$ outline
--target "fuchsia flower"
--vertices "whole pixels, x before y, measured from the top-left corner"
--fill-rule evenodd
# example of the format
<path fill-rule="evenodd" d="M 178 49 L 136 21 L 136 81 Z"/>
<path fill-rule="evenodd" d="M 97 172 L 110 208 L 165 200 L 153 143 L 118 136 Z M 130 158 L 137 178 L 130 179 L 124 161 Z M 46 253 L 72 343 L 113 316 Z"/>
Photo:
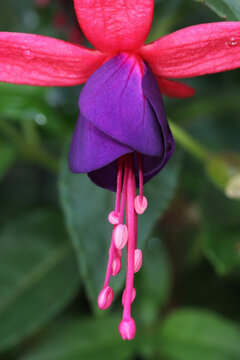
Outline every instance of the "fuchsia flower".
<path fill-rule="evenodd" d="M 135 323 L 131 316 L 131 306 L 136 294 L 133 283 L 135 273 L 140 269 L 142 262 L 142 252 L 137 247 L 137 214 L 142 214 L 147 206 L 147 200 L 143 194 L 143 185 L 160 171 L 172 155 L 174 144 L 173 138 L 166 119 L 161 94 L 178 97 L 188 97 L 195 93 L 189 86 L 171 79 L 184 78 L 234 69 L 240 67 L 240 22 L 226 22 L 206 24 L 189 27 L 158 39 L 154 43 L 143 45 L 152 23 L 154 0 L 75 0 L 74 4 L 79 23 L 87 38 L 97 50 L 91 50 L 82 46 L 42 36 L 17 33 L 0 33 L 0 81 L 43 86 L 68 86 L 86 83 L 79 100 L 80 114 L 74 133 L 69 154 L 70 169 L 75 173 L 86 172 L 94 183 L 102 187 L 116 192 L 115 209 L 110 213 L 108 218 L 113 227 L 113 232 L 104 287 L 98 298 L 98 304 L 101 309 L 106 309 L 113 301 L 113 292 L 109 284 L 110 276 L 117 275 L 121 267 L 122 250 L 127 243 L 127 267 L 126 286 L 122 299 L 124 310 L 119 329 L 122 339 L 133 339 L 136 331 Z M 139 196 L 135 194 L 139 186 Z M 124 212 L 126 220 L 124 225 Z"/>

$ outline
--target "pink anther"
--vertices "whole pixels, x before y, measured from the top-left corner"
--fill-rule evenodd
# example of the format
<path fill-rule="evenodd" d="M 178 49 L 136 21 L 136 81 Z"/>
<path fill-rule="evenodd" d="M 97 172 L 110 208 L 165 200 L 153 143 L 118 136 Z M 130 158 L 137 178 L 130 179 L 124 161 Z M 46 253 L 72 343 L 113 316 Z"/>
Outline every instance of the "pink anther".
<path fill-rule="evenodd" d="M 113 225 L 117 225 L 119 222 L 119 213 L 117 213 L 114 211 L 113 211 L 109 213 L 108 218 L 109 223 L 111 223 Z"/>
<path fill-rule="evenodd" d="M 134 321 L 130 316 L 129 319 L 123 319 L 120 324 L 119 327 L 119 331 L 123 340 L 131 340 L 135 337 L 136 331 L 136 326 Z"/>
<path fill-rule="evenodd" d="M 120 258 L 116 257 L 113 259 L 112 266 L 111 275 L 114 276 L 115 276 L 120 272 L 121 268 L 121 262 Z"/>
<path fill-rule="evenodd" d="M 103 288 L 98 297 L 98 307 L 102 310 L 104 310 L 108 308 L 111 304 L 113 300 L 113 295 L 114 297 L 113 291 L 111 287 L 107 286 L 108 287 Z"/>
<path fill-rule="evenodd" d="M 142 265 L 142 251 L 139 249 L 135 249 L 134 258 L 134 271 L 135 273 L 139 271 Z"/>
<path fill-rule="evenodd" d="M 131 302 L 133 302 L 135 300 L 136 294 L 136 290 L 137 289 L 133 288 L 132 293 L 132 298 Z M 122 304 L 124 307 L 125 299 L 125 293 L 126 293 L 125 289 L 124 289 L 122 297 Z"/>
<path fill-rule="evenodd" d="M 114 242 L 117 249 L 123 249 L 127 242 L 128 238 L 128 230 L 126 225 L 124 224 L 120 224 L 118 225 L 117 225 L 114 231 Z"/>
<path fill-rule="evenodd" d="M 140 215 L 144 213 L 148 205 L 147 198 L 144 196 L 137 195 L 134 201 L 134 203 L 135 211 Z"/>

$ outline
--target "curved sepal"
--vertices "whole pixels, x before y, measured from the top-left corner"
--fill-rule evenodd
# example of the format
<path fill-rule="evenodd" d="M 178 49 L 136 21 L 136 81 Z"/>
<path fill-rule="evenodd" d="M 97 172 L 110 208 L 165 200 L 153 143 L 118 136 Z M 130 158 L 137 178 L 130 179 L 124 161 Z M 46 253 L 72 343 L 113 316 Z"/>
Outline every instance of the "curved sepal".
<path fill-rule="evenodd" d="M 88 78 L 108 57 L 95 50 L 91 50 L 78 45 L 44 36 L 19 33 L 0 32 L 0 81 L 21 84 L 44 86 L 69 86 L 84 83 Z"/>
<path fill-rule="evenodd" d="M 204 24 L 188 27 L 163 37 L 150 44 L 146 45 L 141 48 L 140 54 L 150 65 L 155 74 L 163 77 L 174 78 L 183 78 L 215 73 L 228 70 L 235 69 L 240 67 L 240 22 L 221 22 L 215 23 Z"/>
<path fill-rule="evenodd" d="M 159 77 L 157 79 L 158 83 L 161 93 L 167 96 L 177 98 L 186 98 L 191 97 L 195 95 L 195 89 L 185 84 L 178 81 L 169 80 L 165 78 Z"/>

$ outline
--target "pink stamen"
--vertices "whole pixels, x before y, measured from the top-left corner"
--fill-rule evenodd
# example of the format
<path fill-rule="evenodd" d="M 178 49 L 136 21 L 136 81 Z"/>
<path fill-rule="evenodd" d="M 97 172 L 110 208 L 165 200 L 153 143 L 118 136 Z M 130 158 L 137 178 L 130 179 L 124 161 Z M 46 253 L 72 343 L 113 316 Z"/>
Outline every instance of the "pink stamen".
<path fill-rule="evenodd" d="M 103 288 L 98 297 L 98 307 L 103 310 L 108 308 L 111 304 L 113 300 L 113 295 L 114 297 L 113 291 L 111 287 L 108 286 Z"/>
<path fill-rule="evenodd" d="M 145 196 L 143 196 L 143 172 L 141 156 L 138 152 L 137 157 L 138 161 L 139 177 L 139 196 L 136 197 L 134 203 L 135 211 L 140 215 L 144 213 L 148 205 L 148 204 L 147 200 Z"/>
<path fill-rule="evenodd" d="M 120 272 L 121 268 L 121 259 L 118 257 L 114 257 L 112 264 L 112 268 L 111 273 L 112 276 L 115 276 Z"/>
<path fill-rule="evenodd" d="M 134 203 L 135 211 L 140 215 L 144 213 L 147 208 L 148 204 L 147 199 L 144 195 L 142 198 L 139 194 L 138 196 L 136 196 Z"/>
<path fill-rule="evenodd" d="M 121 222 L 123 222 L 124 213 L 124 209 L 126 198 L 127 178 L 128 174 L 125 170 L 123 188 L 122 190 L 123 165 L 123 160 L 121 157 L 118 162 L 117 186 L 117 191 L 115 204 L 114 215 L 116 217 L 118 213 L 119 220 L 121 218 Z M 121 267 L 121 254 L 117 248 L 116 250 L 115 241 L 115 231 L 118 225 L 114 225 L 112 235 L 111 246 L 110 244 L 108 263 L 105 277 L 104 286 L 99 296 L 100 296 L 104 289 L 109 287 L 110 275 L 115 276 L 120 271 Z M 110 212 L 109 216 L 111 220 Z M 101 309 L 105 309 L 103 308 L 99 306 Z M 122 192 L 122 198 L 121 195 L 121 190 Z M 125 240 L 125 237 L 122 239 Z"/>
<path fill-rule="evenodd" d="M 113 224 L 113 229 L 111 245 L 109 251 L 109 256 L 108 263 L 103 290 L 101 292 L 98 299 L 98 306 L 102 309 L 106 309 L 113 302 L 113 291 L 109 286 L 110 276 L 116 276 L 121 269 L 122 248 L 127 244 L 127 259 L 126 286 L 122 296 L 123 312 L 123 317 L 119 326 L 119 330 L 122 338 L 130 340 L 134 338 L 136 331 L 136 326 L 134 321 L 131 316 L 131 305 L 136 296 L 136 291 L 134 287 L 134 273 L 138 272 L 142 265 L 142 251 L 137 248 L 137 214 L 142 214 L 147 207 L 147 200 L 143 194 L 143 173 L 140 153 L 138 156 L 139 180 L 139 195 L 136 197 L 136 185 L 133 167 L 133 158 L 132 154 L 128 154 L 119 159 L 117 179 L 117 187 L 115 209 L 109 214 L 108 219 L 111 224 Z M 125 209 L 126 207 L 126 226 L 123 222 Z"/>
<path fill-rule="evenodd" d="M 132 295 L 132 303 L 135 299 L 136 295 L 136 290 L 137 289 L 133 288 Z M 122 304 L 124 307 L 125 299 L 125 289 L 124 289 L 122 297 Z"/>
<path fill-rule="evenodd" d="M 112 270 L 112 264 L 114 257 L 115 252 L 114 237 L 114 229 L 113 231 L 112 238 L 110 247 L 109 251 L 109 255 L 107 268 L 105 277 L 104 288 L 108 286 L 109 284 L 111 274 Z"/>
<path fill-rule="evenodd" d="M 123 169 L 123 160 L 121 157 L 118 161 L 118 165 L 117 182 L 116 200 L 115 203 L 115 213 L 119 214 L 120 208 L 121 193 L 122 189 L 122 185 Z"/>
<path fill-rule="evenodd" d="M 142 265 L 142 251 L 139 249 L 135 249 L 134 260 L 134 271 L 135 273 L 139 271 Z"/>
<path fill-rule="evenodd" d="M 125 205 L 126 203 L 127 191 L 128 175 L 129 171 L 127 167 L 125 166 L 124 178 L 122 192 L 120 204 L 119 224 L 123 224 L 124 212 Z"/>
<path fill-rule="evenodd" d="M 120 250 L 124 248 L 127 242 L 128 238 L 128 229 L 126 225 L 124 224 L 120 224 L 116 226 L 114 232 L 114 243 L 116 248 Z"/>
<path fill-rule="evenodd" d="M 122 185 L 123 166 L 123 161 L 121 157 L 118 161 L 118 165 L 117 182 L 116 199 L 115 203 L 115 207 L 114 211 L 110 212 L 110 213 L 108 216 L 108 221 L 113 225 L 115 225 L 119 224 L 119 219 L 120 213 L 119 215 L 120 208 L 120 204 Z"/>
<path fill-rule="evenodd" d="M 121 335 L 123 339 L 130 339 L 134 338 L 136 331 L 135 321 L 131 318 L 131 309 L 132 297 L 134 278 L 134 265 L 135 243 L 135 231 L 136 227 L 135 223 L 136 221 L 134 205 L 134 200 L 136 196 L 136 188 L 135 177 L 133 171 L 132 157 L 130 155 L 126 161 L 126 167 L 128 167 L 127 197 L 126 209 L 127 219 L 128 234 L 127 253 L 127 265 L 126 286 L 125 290 L 124 303 L 123 318 L 120 324 L 119 329 Z"/>
<path fill-rule="evenodd" d="M 116 213 L 115 211 L 111 211 L 113 212 L 110 212 L 108 216 L 108 220 L 112 225 L 116 225 L 119 224 L 119 213 Z"/>
<path fill-rule="evenodd" d="M 143 196 L 143 173 L 142 162 L 140 153 L 137 153 L 138 164 L 139 172 L 139 192 L 141 199 Z"/>
<path fill-rule="evenodd" d="M 120 323 L 119 327 L 119 331 L 121 335 L 123 340 L 131 340 L 135 337 L 136 331 L 136 326 L 134 321 L 130 316 L 127 320 L 123 319 Z"/>

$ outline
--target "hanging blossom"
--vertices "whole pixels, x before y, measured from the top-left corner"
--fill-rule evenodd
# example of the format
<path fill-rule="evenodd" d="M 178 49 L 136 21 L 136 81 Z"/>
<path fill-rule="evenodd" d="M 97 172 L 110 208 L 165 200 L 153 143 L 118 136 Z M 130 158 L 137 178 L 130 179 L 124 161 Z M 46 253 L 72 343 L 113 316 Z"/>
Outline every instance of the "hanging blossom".
<path fill-rule="evenodd" d="M 123 339 L 133 339 L 136 331 L 135 323 L 131 315 L 131 306 L 136 294 L 134 287 L 134 273 L 140 269 L 142 262 L 142 252 L 137 247 L 137 215 L 143 213 L 147 207 L 147 200 L 143 193 L 143 185 L 159 172 L 167 162 L 173 153 L 174 141 L 166 119 L 161 94 L 176 97 L 186 97 L 194 95 L 194 89 L 172 79 L 185 78 L 234 69 L 240 67 L 240 22 L 225 22 L 204 24 L 189 27 L 160 38 L 152 43 L 144 45 L 152 21 L 154 0 L 75 0 L 74 4 L 79 23 L 86 36 L 97 50 L 92 50 L 82 46 L 42 36 L 18 33 L 0 33 L 0 81 L 41 86 L 70 86 L 87 82 L 81 93 L 79 101 L 80 113 L 74 133 L 69 154 L 70 169 L 76 173 L 87 173 L 91 180 L 99 186 L 116 192 L 115 209 L 108 215 L 108 220 L 113 226 L 113 230 L 106 275 L 103 288 L 98 298 L 98 304 L 101 309 L 107 309 L 113 301 L 113 291 L 109 284 L 110 277 L 117 275 L 121 268 L 122 249 L 127 245 L 127 261 L 126 284 L 122 299 L 123 317 L 118 328 Z"/>

